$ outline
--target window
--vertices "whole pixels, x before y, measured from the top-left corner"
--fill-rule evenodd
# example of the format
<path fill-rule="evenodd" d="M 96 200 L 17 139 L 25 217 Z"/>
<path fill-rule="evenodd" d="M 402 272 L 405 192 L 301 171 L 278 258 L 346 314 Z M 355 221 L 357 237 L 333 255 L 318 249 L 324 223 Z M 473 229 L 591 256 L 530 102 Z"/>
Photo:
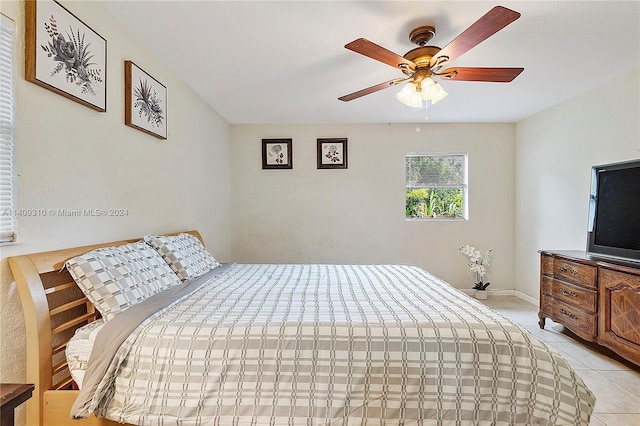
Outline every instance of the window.
<path fill-rule="evenodd" d="M 14 212 L 15 204 L 15 180 L 13 150 L 14 138 L 14 84 L 13 77 L 14 59 L 13 55 L 14 43 L 14 22 L 4 15 L 0 15 L 0 139 L 0 243 L 9 243 L 15 241 L 15 230 L 16 226 Z"/>
<path fill-rule="evenodd" d="M 406 219 L 423 219 L 432 220 L 436 219 L 463 220 L 468 219 L 467 208 L 467 153 L 459 153 L 429 154 L 420 153 L 409 153 L 406 157 L 406 186 L 405 191 Z"/>

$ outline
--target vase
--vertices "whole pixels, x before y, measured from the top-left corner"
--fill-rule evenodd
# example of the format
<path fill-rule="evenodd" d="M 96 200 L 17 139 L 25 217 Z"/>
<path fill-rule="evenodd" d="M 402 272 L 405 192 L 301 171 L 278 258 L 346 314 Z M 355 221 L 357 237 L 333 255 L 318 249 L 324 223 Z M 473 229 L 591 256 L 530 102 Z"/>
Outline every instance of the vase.
<path fill-rule="evenodd" d="M 488 297 L 487 291 L 485 290 L 475 290 L 475 298 L 479 300 L 486 300 Z"/>

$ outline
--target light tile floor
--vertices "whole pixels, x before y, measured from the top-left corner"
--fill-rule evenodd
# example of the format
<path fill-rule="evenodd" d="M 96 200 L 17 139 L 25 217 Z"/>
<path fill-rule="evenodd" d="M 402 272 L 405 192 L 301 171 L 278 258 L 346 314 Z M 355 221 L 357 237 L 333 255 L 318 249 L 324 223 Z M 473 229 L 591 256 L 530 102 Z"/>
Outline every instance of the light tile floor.
<path fill-rule="evenodd" d="M 514 296 L 490 296 L 488 300 L 482 302 L 498 311 L 508 318 L 521 325 L 561 354 L 569 362 L 586 384 L 596 396 L 596 403 L 590 426 L 640 426 L 640 368 L 616 355 L 608 350 L 584 341 L 559 324 L 547 319 L 544 330 L 538 327 L 537 306 Z"/>

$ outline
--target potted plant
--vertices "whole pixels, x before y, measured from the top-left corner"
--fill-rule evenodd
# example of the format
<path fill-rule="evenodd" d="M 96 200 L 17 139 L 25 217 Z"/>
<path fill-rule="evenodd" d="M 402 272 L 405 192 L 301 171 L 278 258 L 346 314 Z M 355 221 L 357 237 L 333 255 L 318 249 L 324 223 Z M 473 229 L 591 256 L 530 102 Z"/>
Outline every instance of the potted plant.
<path fill-rule="evenodd" d="M 482 253 L 474 247 L 469 245 L 461 247 L 457 250 L 469 258 L 469 267 L 472 272 L 475 273 L 476 281 L 472 287 L 475 291 L 475 297 L 478 299 L 486 299 L 487 297 L 486 289 L 490 284 L 490 282 L 485 282 L 484 278 L 487 268 L 490 264 L 490 257 L 493 250 L 490 249 Z"/>

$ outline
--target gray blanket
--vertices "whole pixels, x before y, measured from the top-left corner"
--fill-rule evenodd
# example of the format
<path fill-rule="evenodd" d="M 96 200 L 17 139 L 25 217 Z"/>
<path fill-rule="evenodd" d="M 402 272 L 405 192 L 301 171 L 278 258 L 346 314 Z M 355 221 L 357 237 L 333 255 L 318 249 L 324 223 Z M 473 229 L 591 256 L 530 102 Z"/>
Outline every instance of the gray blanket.
<path fill-rule="evenodd" d="M 184 293 L 163 294 L 169 301 L 151 301 L 140 305 L 157 305 L 159 311 L 149 314 L 150 306 L 132 307 L 105 325 L 97 338 L 81 392 L 72 412 L 73 417 L 86 417 L 91 413 L 120 422 L 147 425 L 194 425 L 207 424 L 278 425 L 283 424 L 396 425 L 405 424 L 438 425 L 587 425 L 596 400 L 565 360 L 523 329 L 420 268 L 395 265 L 231 265 L 185 286 Z M 131 323 L 134 330 L 127 336 L 123 325 Z"/>

